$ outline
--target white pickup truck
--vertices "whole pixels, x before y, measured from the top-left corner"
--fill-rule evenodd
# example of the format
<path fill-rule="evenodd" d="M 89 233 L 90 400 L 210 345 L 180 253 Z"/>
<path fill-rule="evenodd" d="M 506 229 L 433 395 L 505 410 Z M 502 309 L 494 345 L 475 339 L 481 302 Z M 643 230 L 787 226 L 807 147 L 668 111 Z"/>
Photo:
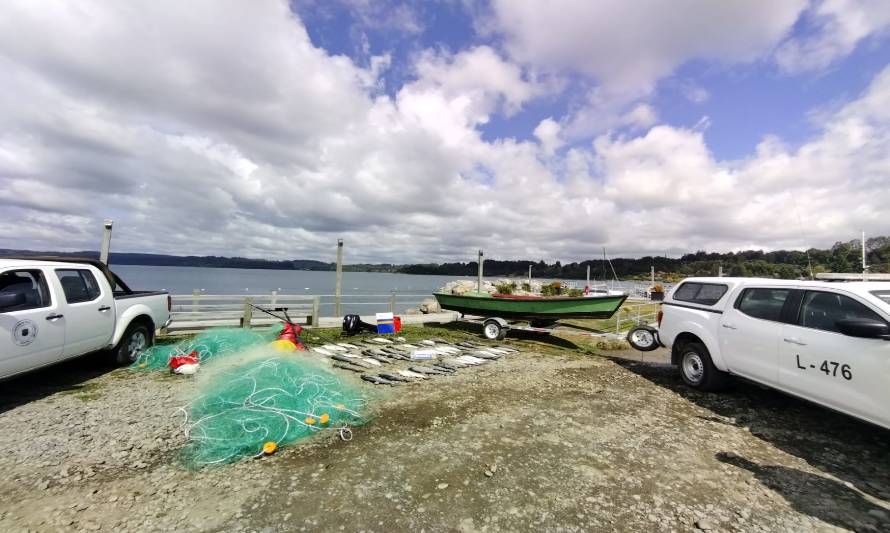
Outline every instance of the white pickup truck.
<path fill-rule="evenodd" d="M 890 429 L 890 282 L 831 282 L 736 278 L 688 278 L 672 290 L 664 302 L 657 329 L 644 327 L 628 335 L 628 340 L 638 349 L 648 350 L 658 343 L 670 349 L 672 363 L 678 365 L 682 378 L 689 386 L 704 390 L 719 390 L 731 373 Z"/>
<path fill-rule="evenodd" d="M 94 351 L 109 349 L 118 363 L 125 364 L 134 361 L 138 354 L 152 344 L 156 330 L 169 323 L 170 300 L 166 292 L 134 292 L 101 262 L 87 259 L 41 258 L 17 259 L 0 259 L 0 379 L 38 368 Z"/>

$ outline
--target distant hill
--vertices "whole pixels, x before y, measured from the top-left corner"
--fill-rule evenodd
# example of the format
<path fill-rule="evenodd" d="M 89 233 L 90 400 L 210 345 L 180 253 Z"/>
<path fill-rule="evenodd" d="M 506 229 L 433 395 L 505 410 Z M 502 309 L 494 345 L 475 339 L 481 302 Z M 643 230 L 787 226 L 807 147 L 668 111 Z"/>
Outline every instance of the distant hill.
<path fill-rule="evenodd" d="M 695 252 L 676 258 L 650 256 L 638 258 L 611 258 L 611 267 L 600 259 L 562 264 L 559 260 L 551 264 L 543 261 L 485 259 L 485 274 L 490 276 L 525 277 L 531 264 L 536 278 L 584 279 L 588 265 L 593 278 L 612 278 L 612 267 L 619 278 L 648 278 L 650 267 L 654 266 L 659 278 L 669 280 L 698 275 L 716 275 L 720 266 L 728 276 L 750 276 L 792 279 L 808 276 L 811 268 L 813 272 L 861 272 L 861 243 L 857 239 L 847 242 L 837 242 L 829 249 L 811 249 L 805 252 L 783 250 L 768 252 L 757 250 L 723 253 Z M 335 270 L 335 264 L 311 260 L 270 260 L 234 257 L 202 256 L 179 256 L 156 254 L 111 252 L 110 265 L 191 266 L 221 268 L 329 271 Z M 344 265 L 344 272 L 390 272 L 412 274 L 459 276 L 474 276 L 477 272 L 477 263 L 473 261 L 436 264 L 360 264 Z M 890 272 L 890 237 L 881 236 L 869 239 L 866 245 L 868 262 L 872 272 Z M 71 252 L 44 252 L 0 249 L 0 256 L 19 255 L 59 255 L 97 258 L 99 253 L 91 251 Z"/>
<path fill-rule="evenodd" d="M 284 261 L 231 257 L 205 256 L 178 256 L 158 254 L 134 253 L 121 253 L 111 252 L 109 259 L 110 265 L 184 266 L 222 268 L 262 269 L 285 270 L 305 270 L 322 271 L 335 270 L 335 264 L 311 260 L 288 260 Z M 0 249 L 0 255 L 7 256 L 11 255 L 20 256 L 55 255 L 60 256 L 98 258 L 98 252 L 92 251 L 66 252 L 48 252 Z"/>

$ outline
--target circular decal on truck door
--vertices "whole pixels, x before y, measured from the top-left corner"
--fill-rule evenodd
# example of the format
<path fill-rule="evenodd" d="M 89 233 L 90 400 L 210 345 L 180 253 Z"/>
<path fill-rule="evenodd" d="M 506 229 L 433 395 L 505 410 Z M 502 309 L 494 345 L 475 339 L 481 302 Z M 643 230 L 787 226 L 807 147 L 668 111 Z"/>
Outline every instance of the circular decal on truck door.
<path fill-rule="evenodd" d="M 26 346 L 32 343 L 37 336 L 38 328 L 36 323 L 30 320 L 27 319 L 17 322 L 13 329 L 13 340 L 17 346 Z"/>

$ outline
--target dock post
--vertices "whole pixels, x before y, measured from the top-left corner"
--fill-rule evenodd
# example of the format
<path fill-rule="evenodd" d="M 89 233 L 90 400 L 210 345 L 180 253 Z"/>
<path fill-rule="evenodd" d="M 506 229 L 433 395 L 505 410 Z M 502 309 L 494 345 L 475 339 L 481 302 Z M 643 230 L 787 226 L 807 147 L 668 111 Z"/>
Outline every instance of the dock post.
<path fill-rule="evenodd" d="M 243 315 L 241 319 L 241 328 L 250 328 L 252 320 L 252 306 L 251 308 L 252 299 L 249 297 L 244 297 L 244 304 Z"/>
<path fill-rule="evenodd" d="M 532 273 L 532 266 L 530 263 L 529 268 L 528 279 L 529 287 L 529 291 L 531 291 Z"/>
<path fill-rule="evenodd" d="M 721 264 L 718 268 L 718 277 L 723 277 L 723 267 Z"/>
<path fill-rule="evenodd" d="M 336 270 L 335 291 L 335 316 L 339 317 L 341 314 L 341 294 L 342 274 L 343 240 L 338 238 L 337 243 Z"/>
<path fill-rule="evenodd" d="M 271 309 L 276 307 L 278 292 L 277 290 L 272 290 L 271 293 L 270 305 Z"/>
<path fill-rule="evenodd" d="M 200 290 L 198 289 L 193 289 L 192 294 L 193 298 L 192 299 L 192 307 L 191 311 L 195 312 L 199 310 L 199 302 Z"/>
<path fill-rule="evenodd" d="M 113 220 L 107 219 L 104 222 L 104 233 L 100 251 L 100 256 L 99 261 L 107 266 L 109 258 L 111 237 L 112 233 Z"/>
<path fill-rule="evenodd" d="M 589 290 L 590 282 L 590 266 L 588 263 L 586 270 L 586 286 Z"/>
<path fill-rule="evenodd" d="M 313 297 L 312 310 L 311 324 L 314 328 L 319 326 L 320 308 L 320 297 L 318 296 Z"/>
<path fill-rule="evenodd" d="M 482 286 L 483 270 L 483 250 L 480 249 L 478 252 L 478 277 L 477 290 L 481 295 L 483 284 Z"/>
<path fill-rule="evenodd" d="M 396 293 L 395 289 L 392 289 L 390 295 L 390 312 L 394 314 L 395 313 L 396 299 Z"/>

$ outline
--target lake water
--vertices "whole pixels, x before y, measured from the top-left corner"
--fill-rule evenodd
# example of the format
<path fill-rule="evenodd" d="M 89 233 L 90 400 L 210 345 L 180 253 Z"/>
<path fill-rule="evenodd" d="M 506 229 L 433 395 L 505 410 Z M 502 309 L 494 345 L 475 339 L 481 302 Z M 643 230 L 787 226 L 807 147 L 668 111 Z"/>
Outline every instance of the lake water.
<path fill-rule="evenodd" d="M 111 265 L 112 269 L 134 290 L 165 290 L 175 295 L 191 295 L 194 289 L 210 295 L 241 294 L 249 295 L 268 294 L 274 290 L 287 295 L 319 295 L 321 299 L 321 316 L 334 316 L 335 272 L 218 268 L 126 265 Z M 389 311 L 389 296 L 391 289 L 396 291 L 396 312 L 403 312 L 410 307 L 414 307 L 448 282 L 457 279 L 476 279 L 467 277 L 360 272 L 344 272 L 342 276 L 343 313 L 370 314 Z M 501 279 L 496 277 L 485 277 L 489 280 Z M 575 284 L 583 288 L 584 281 Z"/>
<path fill-rule="evenodd" d="M 196 289 L 208 294 L 243 294 L 248 295 L 267 294 L 274 290 L 280 294 L 321 296 L 321 316 L 334 316 L 335 272 L 218 268 L 157 266 L 123 265 L 111 265 L 112 269 L 134 290 L 165 290 L 175 295 L 191 294 Z M 370 314 L 389 310 L 389 295 L 391 290 L 395 290 L 397 295 L 397 313 L 416 306 L 433 292 L 456 278 L 449 276 L 439 276 L 360 272 L 343 272 L 342 277 L 343 313 L 353 313 Z M 379 302 L 381 306 L 365 305 L 371 302 Z"/>

